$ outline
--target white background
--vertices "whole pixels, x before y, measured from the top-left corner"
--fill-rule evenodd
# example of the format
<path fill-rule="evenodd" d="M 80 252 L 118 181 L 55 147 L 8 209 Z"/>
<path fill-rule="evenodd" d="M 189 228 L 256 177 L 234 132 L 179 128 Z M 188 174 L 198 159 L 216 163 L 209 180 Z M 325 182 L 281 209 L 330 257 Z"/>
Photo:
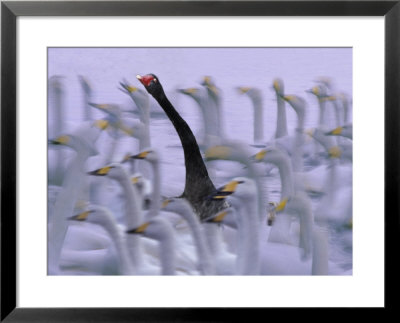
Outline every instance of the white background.
<path fill-rule="evenodd" d="M 176 307 L 199 306 L 215 307 L 338 306 L 384 306 L 384 91 L 384 17 L 334 18 L 225 17 L 221 18 L 101 18 L 58 18 L 18 17 L 18 136 L 17 140 L 18 168 L 18 307 Z M 51 46 L 144 46 L 265 46 L 269 47 L 306 46 L 353 46 L 353 66 L 354 174 L 354 219 L 353 276 L 337 277 L 157 277 L 70 277 L 46 276 L 46 243 L 47 139 L 46 135 L 47 73 L 47 49 Z"/>

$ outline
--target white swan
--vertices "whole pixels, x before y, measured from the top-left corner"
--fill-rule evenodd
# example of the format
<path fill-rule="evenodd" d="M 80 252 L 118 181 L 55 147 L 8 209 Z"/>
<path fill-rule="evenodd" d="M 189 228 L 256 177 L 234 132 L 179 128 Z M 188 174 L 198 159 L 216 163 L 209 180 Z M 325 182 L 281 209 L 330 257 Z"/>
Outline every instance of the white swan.
<path fill-rule="evenodd" d="M 328 96 L 326 87 L 323 85 L 317 85 L 306 91 L 307 92 L 313 94 L 317 99 L 319 108 L 318 127 L 324 127 L 328 126 L 328 124 L 326 114 L 326 102 L 327 102 L 325 98 Z"/>
<path fill-rule="evenodd" d="M 329 251 L 327 239 L 327 232 L 322 228 L 317 227 L 314 223 L 311 204 L 308 198 L 303 194 L 297 194 L 297 195 L 285 198 L 280 202 L 276 208 L 277 212 L 285 211 L 294 214 L 299 217 L 300 225 L 299 248 L 291 246 L 275 244 L 270 244 L 269 251 L 274 252 L 274 257 L 266 258 L 272 260 L 262 265 L 265 265 L 264 269 L 267 274 L 292 275 L 334 275 L 343 274 L 343 270 L 335 264 L 329 261 Z M 298 256 L 300 251 L 301 258 Z"/>
<path fill-rule="evenodd" d="M 276 94 L 277 106 L 277 122 L 275 134 L 275 139 L 288 136 L 287 123 L 286 115 L 285 102 L 283 99 L 284 93 L 284 84 L 282 80 L 278 78 L 276 78 L 273 82 L 273 88 Z"/>
<path fill-rule="evenodd" d="M 89 104 L 92 100 L 92 89 L 88 81 L 84 76 L 80 75 L 79 74 L 78 78 L 80 82 L 83 93 L 84 103 L 83 101 L 84 120 L 87 121 L 92 120 L 92 109 L 91 109 Z"/>
<path fill-rule="evenodd" d="M 113 163 L 108 166 L 89 172 L 88 174 L 96 176 L 106 176 L 114 180 L 119 183 L 125 196 L 125 205 L 124 220 L 126 228 L 134 228 L 143 223 L 143 217 L 141 208 L 142 202 L 139 197 L 135 187 L 133 185 L 127 172 L 121 164 Z M 143 247 L 141 241 L 137 236 L 133 235 L 128 237 L 128 247 L 132 262 L 136 269 L 139 273 L 147 270 L 143 256 Z"/>
<path fill-rule="evenodd" d="M 331 136 L 342 136 L 351 139 L 353 139 L 353 131 L 352 124 L 353 123 L 342 126 L 339 126 L 336 128 L 324 134 Z"/>
<path fill-rule="evenodd" d="M 140 121 L 144 124 L 148 132 L 146 136 L 150 137 L 149 128 L 150 130 L 150 101 L 147 92 L 134 86 L 128 84 L 126 80 L 119 82 L 122 88 L 121 90 L 125 93 L 129 95 L 135 104 L 138 109 L 139 113 L 139 117 Z M 150 142 L 148 146 L 150 148 Z"/>
<path fill-rule="evenodd" d="M 192 98 L 197 104 L 199 106 L 202 117 L 203 132 L 203 146 L 208 147 L 214 143 L 217 139 L 219 135 L 219 128 L 218 119 L 216 116 L 215 108 L 209 101 L 208 93 L 205 89 L 193 88 L 188 88 L 184 89 L 179 89 L 178 92 L 188 96 Z"/>
<path fill-rule="evenodd" d="M 91 205 L 87 211 L 81 213 L 71 217 L 70 220 L 79 221 L 83 221 L 99 225 L 104 228 L 111 238 L 114 244 L 117 254 L 119 262 L 119 274 L 124 275 L 131 275 L 135 274 L 134 268 L 131 262 L 125 239 L 125 233 L 121 231 L 116 222 L 113 215 L 111 213 L 107 208 L 100 206 Z"/>
<path fill-rule="evenodd" d="M 165 219 L 161 217 L 152 217 L 149 221 L 144 223 L 137 227 L 132 228 L 128 230 L 126 234 L 136 236 L 139 234 L 141 234 L 146 237 L 157 240 L 159 244 L 159 253 L 161 264 L 161 275 L 176 275 L 175 252 L 175 241 L 173 229 L 170 223 Z"/>
<path fill-rule="evenodd" d="M 237 247 L 236 270 L 236 274 L 243 275 L 256 275 L 260 274 L 260 243 L 259 239 L 261 233 L 259 225 L 257 199 L 257 188 L 255 182 L 249 178 L 241 177 L 237 177 L 225 185 L 218 189 L 212 198 L 217 199 L 224 199 L 231 195 L 229 202 L 236 209 L 235 216 L 238 233 L 237 234 L 238 242 Z M 228 212 L 224 215 L 220 215 L 213 219 L 213 222 L 221 222 Z"/>
<path fill-rule="evenodd" d="M 217 133 L 217 137 L 221 138 L 225 138 L 223 120 L 222 102 L 221 95 L 221 91 L 216 85 L 212 78 L 209 76 L 205 76 L 200 84 L 206 88 L 208 95 L 209 101 L 208 99 L 208 104 L 214 112 L 214 117 L 217 122 L 217 128 L 216 126 Z"/>
<path fill-rule="evenodd" d="M 161 176 L 159 158 L 159 153 L 154 149 L 147 149 L 142 151 L 138 154 L 130 156 L 131 160 L 132 159 L 144 160 L 150 163 L 152 169 L 153 175 L 152 192 L 152 196 L 149 210 L 146 217 L 149 218 L 156 216 L 159 212 L 161 205 Z"/>
<path fill-rule="evenodd" d="M 323 223 L 329 222 L 335 224 L 343 225 L 349 223 L 352 218 L 352 165 L 339 165 L 339 160 L 341 152 L 339 147 L 336 146 L 329 149 L 330 162 L 325 179 L 324 195 L 317 206 L 314 212 L 315 216 L 315 219 Z M 342 177 L 347 178 L 349 182 L 346 186 L 343 183 Z"/>
<path fill-rule="evenodd" d="M 303 148 L 305 141 L 304 134 L 305 110 L 306 105 L 305 100 L 298 96 L 292 95 L 287 95 L 282 98 L 288 102 L 291 107 L 295 110 L 297 117 L 297 126 L 295 130 L 293 145 L 292 150 L 291 148 L 293 167 L 294 171 L 300 172 L 303 171 Z"/>
<path fill-rule="evenodd" d="M 205 157 L 206 161 L 219 160 L 227 160 L 234 161 L 238 162 L 242 164 L 246 167 L 247 176 L 255 180 L 259 194 L 258 195 L 258 211 L 260 219 L 262 219 L 266 216 L 264 211 L 267 204 L 263 202 L 268 199 L 266 189 L 264 189 L 265 183 L 262 183 L 261 178 L 261 173 L 257 166 L 251 160 L 251 154 L 247 145 L 238 141 L 227 141 L 226 139 L 224 145 L 219 145 L 209 148 L 205 153 Z"/>
<path fill-rule="evenodd" d="M 53 210 L 55 213 L 49 216 L 49 250 L 48 254 L 49 264 L 49 273 L 58 273 L 59 261 L 62 245 L 63 245 L 68 226 L 66 219 L 71 215 L 80 195 L 85 190 L 85 165 L 88 158 L 97 154 L 97 151 L 94 145 L 102 130 L 107 129 L 108 122 L 104 120 L 99 120 L 94 122 L 86 122 L 79 126 L 73 134 L 69 135 L 64 135 L 48 142 L 52 145 L 57 145 L 66 146 L 72 148 L 76 153 L 74 157 L 70 162 L 67 168 L 63 183 L 62 189 L 58 195 Z"/>
<path fill-rule="evenodd" d="M 49 131 L 51 136 L 55 137 L 64 133 L 65 126 L 64 121 L 65 108 L 64 95 L 65 97 L 64 86 L 61 76 L 54 76 L 49 79 L 49 112 L 52 111 L 53 113 L 49 115 Z M 49 152 L 49 160 L 54 160 L 54 164 L 50 162 L 48 171 L 49 175 L 49 183 L 54 185 L 61 186 L 63 181 L 63 175 L 65 171 L 65 166 L 66 152 L 62 150 Z"/>
<path fill-rule="evenodd" d="M 175 198 L 165 199 L 162 205 L 163 211 L 172 212 L 178 214 L 187 221 L 191 231 L 196 248 L 197 253 L 198 265 L 198 269 L 202 275 L 211 275 L 215 274 L 215 267 L 210 255 L 206 242 L 204 234 L 203 229 L 200 222 L 194 213 L 190 205 L 186 200 L 182 199 Z"/>
<path fill-rule="evenodd" d="M 264 139 L 264 131 L 263 124 L 264 126 L 263 109 L 263 100 L 261 91 L 259 89 L 252 87 L 239 87 L 238 90 L 240 94 L 246 94 L 250 99 L 252 103 L 253 107 L 253 125 L 254 123 L 253 132 L 253 140 L 255 144 L 262 143 Z"/>

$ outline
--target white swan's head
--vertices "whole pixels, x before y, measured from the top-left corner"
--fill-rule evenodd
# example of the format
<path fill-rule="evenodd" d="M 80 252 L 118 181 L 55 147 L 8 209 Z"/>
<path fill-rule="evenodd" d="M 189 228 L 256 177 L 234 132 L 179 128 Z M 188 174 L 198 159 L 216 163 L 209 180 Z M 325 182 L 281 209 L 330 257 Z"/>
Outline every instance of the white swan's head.
<path fill-rule="evenodd" d="M 237 90 L 239 93 L 240 94 L 245 94 L 249 92 L 252 88 L 250 87 L 238 87 Z"/>
<path fill-rule="evenodd" d="M 283 96 L 284 94 L 284 85 L 283 80 L 282 80 L 279 78 L 275 78 L 273 82 L 273 88 L 276 92 L 278 95 Z"/>
<path fill-rule="evenodd" d="M 289 158 L 288 154 L 280 149 L 276 147 L 269 147 L 261 150 L 252 157 L 253 161 L 258 162 L 263 162 L 276 164 L 285 160 Z"/>
<path fill-rule="evenodd" d="M 261 91 L 257 88 L 253 87 L 238 87 L 237 90 L 239 93 L 240 94 L 245 94 L 251 98 L 253 100 L 258 100 L 258 101 L 262 99 L 262 95 Z"/>
<path fill-rule="evenodd" d="M 190 96 L 195 97 L 199 94 L 200 90 L 197 88 L 191 87 L 193 88 L 177 89 L 178 93 L 180 93 Z"/>
<path fill-rule="evenodd" d="M 128 174 L 125 169 L 121 164 L 117 163 L 114 163 L 107 166 L 88 172 L 89 175 L 100 176 L 106 176 L 112 179 L 117 180 L 121 180 L 128 177 Z"/>
<path fill-rule="evenodd" d="M 124 80 L 119 83 L 121 87 L 120 90 L 125 93 L 131 96 L 135 103 L 139 108 L 147 108 L 149 100 L 147 92 L 139 88 L 128 83 L 128 81 L 124 79 Z"/>
<path fill-rule="evenodd" d="M 143 195 L 149 195 L 151 192 L 151 185 L 148 179 L 144 178 L 141 174 L 136 174 L 130 178 L 132 184 L 137 188 L 138 192 L 142 194 Z"/>
<path fill-rule="evenodd" d="M 323 98 L 327 96 L 327 90 L 325 86 L 321 84 L 322 85 L 317 85 L 308 90 L 305 91 L 309 93 L 310 93 L 314 95 L 318 98 Z"/>
<path fill-rule="evenodd" d="M 218 213 L 214 216 L 210 218 L 202 220 L 204 221 L 202 222 L 219 224 L 224 224 L 232 228 L 237 229 L 237 221 L 235 220 L 236 212 L 234 208 L 230 207 Z"/>
<path fill-rule="evenodd" d="M 96 108 L 105 113 L 114 117 L 120 117 L 121 115 L 121 110 L 119 106 L 115 104 L 103 104 L 89 103 L 89 105 Z"/>
<path fill-rule="evenodd" d="M 352 138 L 352 124 L 348 125 L 346 125 L 338 127 L 332 130 L 325 133 L 325 135 L 332 136 L 344 136 L 350 138 Z"/>
<path fill-rule="evenodd" d="M 305 113 L 306 105 L 306 101 L 302 98 L 298 96 L 294 95 L 284 95 L 282 98 L 292 106 L 292 107 L 298 115 L 304 115 Z"/>
<path fill-rule="evenodd" d="M 246 177 L 237 177 L 228 183 L 217 189 L 217 191 L 212 195 L 211 199 L 216 200 L 226 199 L 229 196 L 234 194 L 235 198 L 239 199 L 244 200 L 254 199 L 257 194 L 257 187 L 254 180 Z"/>
<path fill-rule="evenodd" d="M 141 139 L 146 136 L 146 126 L 141 122 L 137 120 L 128 123 L 124 122 L 120 122 L 117 126 L 119 130 L 120 130 L 125 134 L 133 137 L 140 140 Z"/>
<path fill-rule="evenodd" d="M 201 84 L 202 85 L 206 87 L 207 89 L 213 93 L 213 95 L 218 96 L 219 94 L 219 92 L 216 86 L 214 81 L 211 76 L 204 76 L 202 81 Z"/>
<path fill-rule="evenodd" d="M 152 239 L 161 241 L 165 239 L 170 238 L 173 234 L 173 229 L 171 225 L 167 220 L 159 216 L 157 216 L 139 226 L 140 227 L 130 229 L 125 232 L 128 234 L 140 234 L 144 236 Z"/>
<path fill-rule="evenodd" d="M 98 152 L 94 146 L 83 138 L 70 134 L 68 135 L 62 135 L 54 139 L 51 139 L 47 142 L 51 145 L 58 146 L 66 146 L 70 148 L 79 153 L 81 152 L 85 152 L 89 154 L 91 156 L 98 154 Z"/>
<path fill-rule="evenodd" d="M 80 213 L 73 216 L 68 219 L 70 220 L 91 223 L 107 227 L 111 222 L 114 222 L 114 218 L 110 211 L 105 207 L 102 206 L 92 205 L 85 211 Z"/>
<path fill-rule="evenodd" d="M 135 155 L 133 155 L 129 158 L 138 159 L 140 159 L 145 160 L 153 164 L 155 164 L 159 162 L 159 153 L 154 149 L 146 149 Z"/>

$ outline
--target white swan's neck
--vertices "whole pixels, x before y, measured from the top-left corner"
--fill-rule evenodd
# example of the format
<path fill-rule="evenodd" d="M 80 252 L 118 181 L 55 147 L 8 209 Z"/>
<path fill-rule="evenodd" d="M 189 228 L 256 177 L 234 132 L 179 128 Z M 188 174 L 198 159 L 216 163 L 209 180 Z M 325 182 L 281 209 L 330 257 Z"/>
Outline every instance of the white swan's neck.
<path fill-rule="evenodd" d="M 257 191 L 259 192 L 257 195 L 257 210 L 259 217 L 260 221 L 261 220 L 265 217 L 264 207 L 265 205 L 264 200 L 268 200 L 267 191 L 262 184 L 261 181 L 260 171 L 258 171 L 257 166 L 257 165 L 249 160 L 251 159 L 247 157 L 242 160 L 242 162 L 247 168 L 249 177 L 254 180 L 257 187 Z"/>
<path fill-rule="evenodd" d="M 212 262 L 211 257 L 209 252 L 201 225 L 198 219 L 195 215 L 191 209 L 189 205 L 186 205 L 180 214 L 188 223 L 192 233 L 194 242 L 196 246 L 197 253 L 199 264 L 199 268 L 200 272 L 204 275 L 211 275 L 215 274 L 215 270 L 214 265 Z"/>
<path fill-rule="evenodd" d="M 132 184 L 130 180 L 128 175 L 125 175 L 119 182 L 123 189 L 125 196 L 125 224 L 127 228 L 135 228 L 139 226 L 143 223 L 143 219 L 141 211 L 141 206 L 142 204 L 138 196 L 137 190 Z M 128 249 L 131 256 L 132 262 L 136 269 L 143 264 L 143 257 L 141 241 L 139 236 L 132 234 L 128 234 L 126 240 L 127 238 Z"/>
<path fill-rule="evenodd" d="M 312 234 L 313 230 L 314 222 L 311 203 L 307 197 L 303 197 L 302 204 L 298 211 L 299 221 L 300 219 L 300 246 L 303 250 L 302 258 L 304 259 L 310 256 L 311 251 L 312 247 Z"/>
<path fill-rule="evenodd" d="M 221 255 L 223 252 L 222 243 L 221 228 L 217 225 L 213 223 L 205 223 L 203 224 L 206 241 L 211 254 L 214 259 Z"/>
<path fill-rule="evenodd" d="M 329 263 L 328 244 L 328 240 L 327 233 L 316 227 L 314 227 L 313 236 L 313 242 L 312 265 L 312 270 L 311 275 L 329 275 Z"/>
<path fill-rule="evenodd" d="M 344 123 L 342 124 L 346 124 L 345 125 L 349 123 L 350 122 L 349 117 L 349 104 L 347 100 L 348 99 L 343 99 L 342 101 L 344 113 Z"/>
<path fill-rule="evenodd" d="M 304 143 L 303 128 L 297 128 L 296 130 L 294 142 L 294 146 L 292 150 L 293 154 L 292 162 L 293 164 L 293 170 L 296 172 L 302 172 L 303 170 L 304 165 L 303 156 L 303 145 Z"/>
<path fill-rule="evenodd" d="M 160 258 L 162 269 L 161 274 L 164 275 L 175 275 L 175 241 L 172 232 L 168 232 L 168 234 L 165 234 L 162 240 L 159 241 L 160 254 Z"/>
<path fill-rule="evenodd" d="M 150 218 L 157 215 L 159 212 L 161 205 L 161 180 L 160 167 L 159 162 L 152 162 L 151 164 L 153 172 L 153 186 L 152 199 L 149 212 L 148 211 L 147 217 Z"/>
<path fill-rule="evenodd" d="M 292 196 L 294 192 L 294 187 L 293 172 L 291 162 L 289 158 L 290 157 L 285 156 L 282 154 L 281 158 L 277 160 L 278 161 L 274 163 L 278 169 L 281 182 L 281 199 L 286 198 L 284 197 Z"/>
<path fill-rule="evenodd" d="M 263 117 L 263 105 L 261 97 L 255 96 L 256 97 L 252 97 L 253 107 L 253 115 L 254 119 L 253 121 L 254 125 L 254 129 L 253 138 L 254 142 L 262 142 L 264 139 L 264 131 L 263 124 L 264 126 Z"/>
<path fill-rule="evenodd" d="M 79 195 L 82 191 L 85 181 L 84 166 L 89 154 L 82 150 L 83 151 L 78 151 L 68 167 L 64 180 L 63 187 L 57 198 L 54 208 L 54 214 L 49 223 L 48 254 L 49 272 L 53 273 L 59 271 L 59 262 L 62 248 L 65 238 L 68 226 L 67 218 L 72 216 L 73 210 Z"/>
<path fill-rule="evenodd" d="M 319 105 L 319 119 L 318 121 L 319 127 L 323 127 L 327 126 L 326 121 L 326 102 L 321 98 L 318 99 Z"/>
<path fill-rule="evenodd" d="M 240 210 L 240 215 L 244 221 L 242 221 L 243 226 L 238 228 L 240 230 L 244 230 L 243 234 L 238 235 L 244 238 L 243 244 L 243 248 L 239 249 L 244 254 L 239 254 L 238 257 L 239 266 L 238 270 L 239 270 L 238 274 L 245 275 L 256 275 L 260 274 L 260 257 L 259 234 L 259 223 L 257 213 L 257 204 L 255 200 L 254 201 L 250 200 L 246 201 L 242 200 L 243 205 Z"/>
<path fill-rule="evenodd" d="M 277 113 L 277 123 L 275 135 L 275 138 L 278 138 L 283 137 L 288 135 L 287 126 L 285 103 L 285 102 L 281 96 L 277 92 L 277 108 L 278 106 Z"/>
<path fill-rule="evenodd" d="M 126 243 L 124 240 L 122 235 L 117 226 L 116 222 L 109 220 L 104 227 L 111 237 L 115 245 L 120 263 L 120 268 L 121 274 L 126 275 L 130 275 L 134 274 L 133 267 L 130 258 Z"/>
<path fill-rule="evenodd" d="M 240 199 L 233 196 L 229 198 L 231 204 L 237 211 L 235 215 L 238 231 L 237 237 L 238 241 L 237 250 L 236 273 L 239 275 L 258 275 L 260 271 L 259 234 L 259 226 L 256 197 L 253 199 Z"/>

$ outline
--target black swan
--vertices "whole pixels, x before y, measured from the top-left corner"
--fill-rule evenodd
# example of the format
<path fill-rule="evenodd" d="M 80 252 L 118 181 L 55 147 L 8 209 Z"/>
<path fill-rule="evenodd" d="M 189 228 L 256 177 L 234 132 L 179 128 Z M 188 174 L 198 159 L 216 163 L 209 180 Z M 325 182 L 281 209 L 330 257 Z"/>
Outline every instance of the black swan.
<path fill-rule="evenodd" d="M 137 78 L 142 83 L 149 94 L 153 96 L 165 112 L 177 131 L 183 147 L 186 171 L 185 187 L 184 191 L 180 197 L 188 200 L 192 206 L 196 214 L 202 219 L 208 218 L 214 215 L 218 212 L 227 207 L 226 201 L 213 201 L 207 198 L 216 191 L 216 189 L 208 174 L 208 172 L 200 152 L 199 146 L 193 133 L 188 125 L 175 109 L 168 99 L 158 78 L 153 74 L 149 74 L 142 76 L 138 75 Z"/>

